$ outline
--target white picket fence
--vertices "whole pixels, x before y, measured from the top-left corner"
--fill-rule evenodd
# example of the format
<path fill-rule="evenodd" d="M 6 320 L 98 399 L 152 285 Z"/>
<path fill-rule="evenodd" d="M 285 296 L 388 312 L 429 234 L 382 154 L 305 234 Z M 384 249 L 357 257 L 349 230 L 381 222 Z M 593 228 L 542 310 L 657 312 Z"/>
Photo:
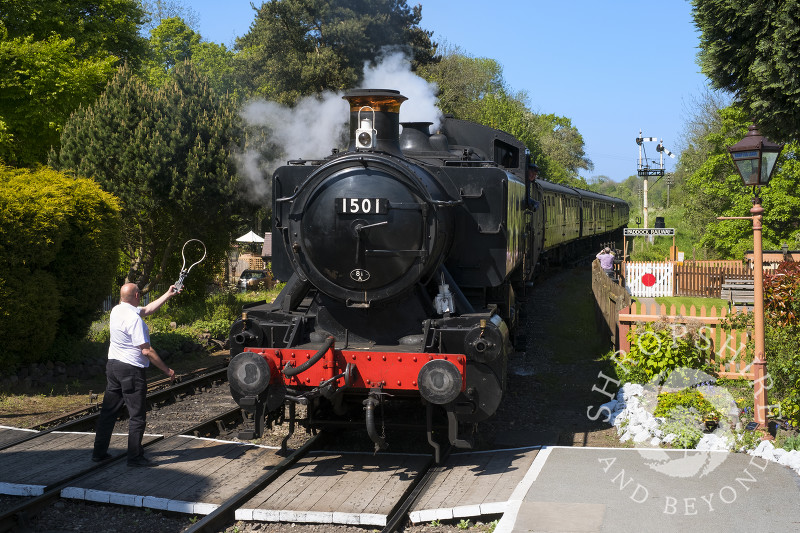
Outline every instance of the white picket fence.
<path fill-rule="evenodd" d="M 667 262 L 630 262 L 626 264 L 626 285 L 633 297 L 665 297 L 673 296 L 673 263 Z"/>

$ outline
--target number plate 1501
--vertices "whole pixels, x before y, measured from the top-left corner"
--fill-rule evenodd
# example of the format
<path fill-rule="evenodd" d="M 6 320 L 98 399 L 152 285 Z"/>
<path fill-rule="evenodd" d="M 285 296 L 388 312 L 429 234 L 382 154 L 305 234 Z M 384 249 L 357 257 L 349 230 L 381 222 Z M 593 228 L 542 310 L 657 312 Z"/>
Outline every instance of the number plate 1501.
<path fill-rule="evenodd" d="M 388 211 L 388 199 L 384 198 L 336 198 L 335 202 L 337 214 L 386 214 Z"/>

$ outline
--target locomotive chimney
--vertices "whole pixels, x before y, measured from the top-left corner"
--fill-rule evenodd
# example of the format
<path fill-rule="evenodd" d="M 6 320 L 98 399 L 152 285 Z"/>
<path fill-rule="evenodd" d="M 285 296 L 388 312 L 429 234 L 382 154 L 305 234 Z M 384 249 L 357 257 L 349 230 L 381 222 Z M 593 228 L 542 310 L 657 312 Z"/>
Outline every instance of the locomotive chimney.
<path fill-rule="evenodd" d="M 379 89 L 358 89 L 349 92 L 342 97 L 350 103 L 350 140 L 349 151 L 361 150 L 382 151 L 397 155 L 401 154 L 399 146 L 399 110 L 401 103 L 408 99 L 395 90 Z"/>

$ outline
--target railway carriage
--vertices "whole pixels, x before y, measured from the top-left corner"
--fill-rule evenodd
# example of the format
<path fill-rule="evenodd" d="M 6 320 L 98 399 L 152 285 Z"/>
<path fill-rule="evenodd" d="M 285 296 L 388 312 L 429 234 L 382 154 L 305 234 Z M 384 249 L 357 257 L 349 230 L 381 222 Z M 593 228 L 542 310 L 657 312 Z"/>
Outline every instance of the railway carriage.
<path fill-rule="evenodd" d="M 244 438 L 258 438 L 267 424 L 285 418 L 284 405 L 289 405 L 289 422 L 294 423 L 296 403 L 308 405 L 306 424 L 320 427 L 332 419 L 361 420 L 377 450 L 387 448 L 386 437 L 377 431 L 378 414 L 386 404 L 412 401 L 426 406 L 428 442 L 438 451 L 433 425 L 434 410 L 446 420 L 447 438 L 456 447 L 471 448 L 474 424 L 493 415 L 506 389 L 506 368 L 519 327 L 519 308 L 542 254 L 553 254 L 606 237 L 626 223 L 619 200 L 542 181 L 529 188 L 525 180 L 530 157 L 523 143 L 507 133 L 470 122 L 446 118 L 438 131 L 430 133 L 430 123 L 404 123 L 400 133 L 399 108 L 405 98 L 396 91 L 363 89 L 346 94 L 350 107 L 350 147 L 319 161 L 294 160 L 273 174 L 272 268 L 275 278 L 287 282 L 275 302 L 249 305 L 231 328 L 229 378 L 233 399 L 253 415 L 253 427 L 242 434 Z"/>

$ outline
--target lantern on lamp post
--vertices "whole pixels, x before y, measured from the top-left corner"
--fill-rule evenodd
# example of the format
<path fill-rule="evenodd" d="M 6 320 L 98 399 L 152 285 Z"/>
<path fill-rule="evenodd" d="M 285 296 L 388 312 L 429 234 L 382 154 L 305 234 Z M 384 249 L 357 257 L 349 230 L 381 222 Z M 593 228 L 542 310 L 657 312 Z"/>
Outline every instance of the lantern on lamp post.
<path fill-rule="evenodd" d="M 238 264 L 238 260 L 240 252 L 237 246 L 234 246 L 229 249 L 228 255 L 230 271 L 230 281 L 235 283 L 235 277 Z"/>
<path fill-rule="evenodd" d="M 753 124 L 748 128 L 748 132 L 742 140 L 728 148 L 729 152 L 745 186 L 752 186 L 754 193 L 751 217 L 718 217 L 722 219 L 741 218 L 751 219 L 753 224 L 754 244 L 754 336 L 755 351 L 753 363 L 754 381 L 754 420 L 761 427 L 766 427 L 767 404 L 766 391 L 764 385 L 766 371 L 764 317 L 762 219 L 764 210 L 761 204 L 760 187 L 768 185 L 776 166 L 777 159 L 784 145 L 769 141 L 758 132 L 757 126 Z"/>
<path fill-rule="evenodd" d="M 784 145 L 772 142 L 762 136 L 758 131 L 757 127 L 754 123 L 748 128 L 748 132 L 742 140 L 728 148 L 737 170 L 746 186 L 752 186 L 756 187 L 767 186 L 771 178 L 778 157 Z"/>

